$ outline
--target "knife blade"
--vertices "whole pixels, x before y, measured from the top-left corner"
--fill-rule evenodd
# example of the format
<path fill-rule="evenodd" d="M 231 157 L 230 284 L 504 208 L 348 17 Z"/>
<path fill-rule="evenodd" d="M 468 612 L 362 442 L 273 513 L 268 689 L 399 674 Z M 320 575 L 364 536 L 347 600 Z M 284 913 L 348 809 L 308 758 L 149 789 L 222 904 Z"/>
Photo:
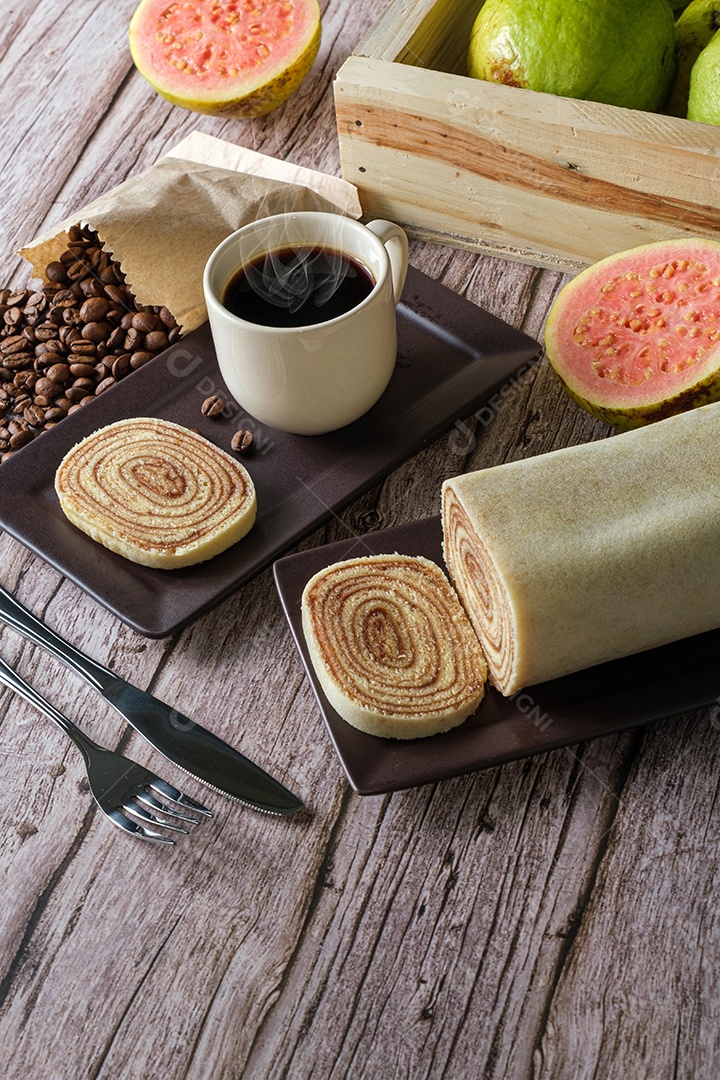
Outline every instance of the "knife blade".
<path fill-rule="evenodd" d="M 259 766 L 211 732 L 159 699 L 129 683 L 83 653 L 38 619 L 6 590 L 0 586 L 0 617 L 6 624 L 49 652 L 93 687 L 157 750 L 181 769 L 216 791 L 260 811 L 283 816 L 292 814 L 304 807 L 302 801 Z"/>

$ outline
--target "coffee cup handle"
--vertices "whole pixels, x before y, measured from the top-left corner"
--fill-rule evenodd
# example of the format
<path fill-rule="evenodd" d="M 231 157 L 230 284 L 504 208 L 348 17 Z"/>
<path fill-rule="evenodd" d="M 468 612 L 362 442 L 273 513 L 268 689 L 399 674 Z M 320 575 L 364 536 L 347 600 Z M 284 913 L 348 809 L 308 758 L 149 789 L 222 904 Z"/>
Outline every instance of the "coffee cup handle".
<path fill-rule="evenodd" d="M 386 248 L 390 261 L 395 305 L 399 302 L 404 286 L 408 268 L 408 241 L 406 233 L 397 225 L 386 220 L 378 219 L 367 223 L 366 227 L 377 236 Z"/>

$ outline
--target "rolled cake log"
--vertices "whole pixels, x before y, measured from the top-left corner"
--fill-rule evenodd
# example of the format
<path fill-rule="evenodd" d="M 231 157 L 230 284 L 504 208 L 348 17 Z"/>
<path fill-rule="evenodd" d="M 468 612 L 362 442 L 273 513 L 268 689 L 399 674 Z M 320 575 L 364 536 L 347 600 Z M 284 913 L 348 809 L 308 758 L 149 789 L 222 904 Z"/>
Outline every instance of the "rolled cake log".
<path fill-rule="evenodd" d="M 720 404 L 712 404 L 603 441 L 565 449 L 449 479 L 443 486 L 442 509 L 445 560 L 452 580 L 482 644 L 488 664 L 490 681 L 504 694 L 607 661 L 652 648 L 720 626 Z"/>
<path fill-rule="evenodd" d="M 351 725 L 374 736 L 402 739 L 424 737 L 448 730 L 462 723 L 481 704 L 487 669 L 479 643 L 457 597 L 439 566 L 424 558 L 394 554 L 363 557 L 340 562 L 323 569 L 308 582 L 302 597 L 303 628 L 313 666 L 331 706 Z"/>
<path fill-rule="evenodd" d="M 56 472 L 55 486 L 62 510 L 71 522 L 98 542 L 135 563 L 170 570 L 210 559 L 242 538 L 253 525 L 256 517 L 256 491 L 247 470 L 230 456 L 193 431 L 174 423 L 154 418 L 131 418 L 103 427 L 80 442 L 67 453 Z"/>

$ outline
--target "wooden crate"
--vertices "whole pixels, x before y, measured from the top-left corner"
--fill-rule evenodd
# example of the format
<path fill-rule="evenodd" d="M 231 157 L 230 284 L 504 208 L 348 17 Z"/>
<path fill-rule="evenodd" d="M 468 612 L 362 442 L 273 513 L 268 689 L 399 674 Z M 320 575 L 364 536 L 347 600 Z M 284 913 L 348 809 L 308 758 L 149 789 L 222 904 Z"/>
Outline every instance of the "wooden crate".
<path fill-rule="evenodd" d="M 358 187 L 365 216 L 385 216 L 402 224 L 410 235 L 573 272 L 609 254 L 644 243 L 678 236 L 720 236 L 720 128 L 671 117 L 553 96 L 475 80 L 464 75 L 467 43 L 481 0 L 395 0 L 340 70 L 335 83 L 335 102 L 343 176 Z"/>

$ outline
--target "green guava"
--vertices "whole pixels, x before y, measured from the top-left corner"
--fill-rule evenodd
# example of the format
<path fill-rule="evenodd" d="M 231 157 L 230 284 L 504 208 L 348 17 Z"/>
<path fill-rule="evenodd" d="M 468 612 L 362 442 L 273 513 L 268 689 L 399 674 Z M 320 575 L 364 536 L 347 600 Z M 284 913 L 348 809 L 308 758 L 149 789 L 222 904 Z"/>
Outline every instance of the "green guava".
<path fill-rule="evenodd" d="M 699 238 L 690 238 L 653 243 L 612 255 L 588 267 L 562 289 L 549 312 L 545 330 L 545 344 L 548 360 L 570 397 L 594 416 L 624 431 L 720 399 L 720 242 Z"/>
<path fill-rule="evenodd" d="M 321 39 L 321 19 L 318 0 L 144 0 L 133 14 L 129 29 L 129 43 L 134 64 L 156 91 L 172 103 L 194 111 L 249 119 L 271 112 L 297 90 L 314 62 Z"/>
<path fill-rule="evenodd" d="M 688 100 L 687 119 L 711 124 L 720 125 L 720 31 L 718 31 L 700 53 L 693 66 L 690 75 L 690 83 Z"/>
<path fill-rule="evenodd" d="M 720 0 L 692 0 L 675 23 L 676 53 L 677 58 L 676 73 L 673 86 L 664 111 L 673 116 L 685 117 L 687 113 L 691 72 L 696 60 L 720 27 Z"/>
<path fill-rule="evenodd" d="M 667 0 L 490 0 L 486 0 L 474 22 L 468 52 L 468 75 L 478 78 L 547 93 L 655 112 L 666 102 L 675 70 L 674 14 Z"/>

